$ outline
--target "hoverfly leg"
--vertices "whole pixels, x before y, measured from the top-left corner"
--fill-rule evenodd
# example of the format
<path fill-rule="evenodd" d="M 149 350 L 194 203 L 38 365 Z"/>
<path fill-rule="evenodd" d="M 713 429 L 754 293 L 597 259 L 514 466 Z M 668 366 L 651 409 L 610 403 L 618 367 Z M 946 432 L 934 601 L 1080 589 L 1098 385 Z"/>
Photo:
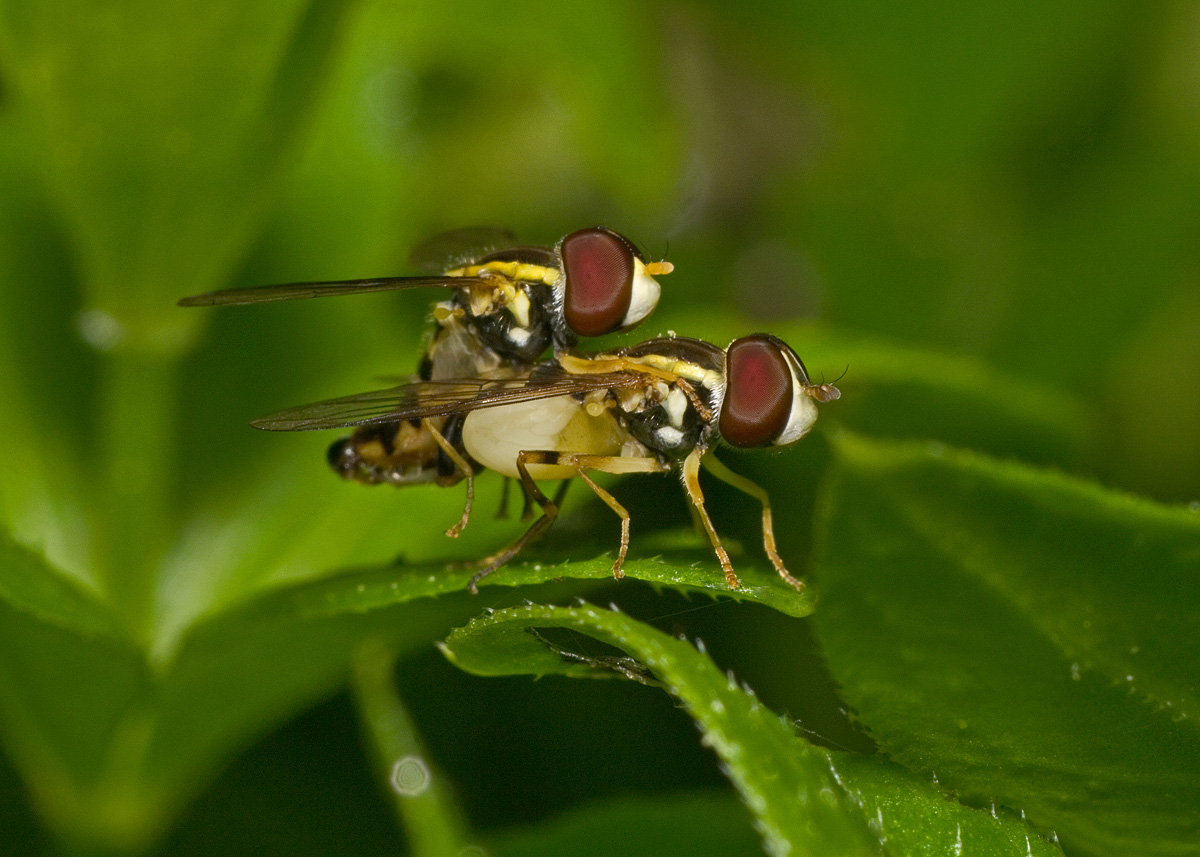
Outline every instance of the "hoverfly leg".
<path fill-rule="evenodd" d="M 727 552 L 723 546 L 719 537 L 705 508 L 703 495 L 699 482 L 699 472 L 701 455 L 698 450 L 694 450 L 685 458 L 682 469 L 683 482 L 690 502 L 700 517 L 711 544 L 723 569 L 728 584 L 731 589 L 740 588 L 740 583 L 735 573 Z"/>
<path fill-rule="evenodd" d="M 446 537 L 457 538 L 468 523 L 474 499 L 474 471 L 467 459 L 452 446 L 442 434 L 431 418 L 426 418 L 421 420 L 423 427 L 429 432 L 440 448 L 454 464 L 465 476 L 467 482 L 466 491 L 466 498 L 463 511 L 459 521 L 445 532 Z"/>
<path fill-rule="evenodd" d="M 694 386 L 683 378 L 679 378 L 675 383 L 678 388 L 684 393 L 702 421 L 707 423 L 711 421 L 713 417 L 713 412 L 704 402 L 696 391 Z"/>
<path fill-rule="evenodd" d="M 516 466 L 520 475 L 521 485 L 527 499 L 532 498 L 541 508 L 543 514 L 531 525 L 521 537 L 504 549 L 480 562 L 484 567 L 472 577 L 468 584 L 468 591 L 472 594 L 477 594 L 478 581 L 500 568 L 515 556 L 529 543 L 541 535 L 558 515 L 558 508 L 538 487 L 528 472 L 527 463 L 556 463 L 559 453 L 552 451 L 520 451 L 517 457 Z"/>
<path fill-rule="evenodd" d="M 707 531 L 704 525 L 703 519 L 693 503 L 689 502 L 687 507 L 692 523 L 694 532 L 707 538 Z"/>
<path fill-rule="evenodd" d="M 558 463 L 572 465 L 579 476 L 605 504 L 609 506 L 621 519 L 621 541 L 618 555 L 613 565 L 613 577 L 619 579 L 624 576 L 623 564 L 627 555 L 630 537 L 630 516 L 627 510 L 608 492 L 599 486 L 585 471 L 592 470 L 614 473 L 643 473 L 664 472 L 671 469 L 655 458 L 645 457 L 604 456 L 585 454 L 565 454 L 559 456 Z"/>
<path fill-rule="evenodd" d="M 713 455 L 706 455 L 701 462 L 702 466 L 720 480 L 760 501 L 763 512 L 763 539 L 765 552 L 782 579 L 798 591 L 803 591 L 805 584 L 789 573 L 777 551 L 773 528 L 772 513 L 768 494 L 763 488 L 747 478 L 731 470 Z"/>
<path fill-rule="evenodd" d="M 500 520 L 505 520 L 509 518 L 508 510 L 511 481 L 511 477 L 503 477 L 500 501 L 499 507 L 495 515 L 495 519 Z"/>
<path fill-rule="evenodd" d="M 523 522 L 527 522 L 533 519 L 533 510 L 534 498 L 521 482 L 523 505 L 520 520 Z"/>
<path fill-rule="evenodd" d="M 630 534 L 630 516 L 627 510 L 608 492 L 602 488 L 590 477 L 585 473 L 582 464 L 576 459 L 575 468 L 578 476 L 592 489 L 594 493 L 614 511 L 621 518 L 621 535 L 620 546 L 617 557 L 613 565 L 613 578 L 620 579 L 624 577 L 623 564 L 627 554 Z"/>

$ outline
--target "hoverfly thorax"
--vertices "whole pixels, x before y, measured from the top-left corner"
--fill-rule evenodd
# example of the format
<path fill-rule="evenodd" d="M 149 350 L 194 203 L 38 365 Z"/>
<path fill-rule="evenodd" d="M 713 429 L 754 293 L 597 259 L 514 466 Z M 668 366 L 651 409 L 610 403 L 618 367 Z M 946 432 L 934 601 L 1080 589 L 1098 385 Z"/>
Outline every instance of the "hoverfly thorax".
<path fill-rule="evenodd" d="M 566 332 L 571 340 L 599 336 L 631 328 L 646 318 L 656 306 L 660 295 L 660 287 L 653 275 L 669 273 L 673 267 L 668 263 L 647 263 L 632 242 L 615 232 L 601 227 L 581 229 L 565 237 L 556 248 L 560 258 L 562 274 L 558 286 Z"/>
<path fill-rule="evenodd" d="M 840 397 L 838 389 L 829 384 L 813 385 L 803 364 L 793 350 L 778 338 L 765 334 L 754 334 L 734 341 L 726 351 L 726 383 L 717 427 L 724 440 L 732 446 L 744 448 L 791 445 L 808 433 L 817 419 L 816 401 L 826 402 Z"/>

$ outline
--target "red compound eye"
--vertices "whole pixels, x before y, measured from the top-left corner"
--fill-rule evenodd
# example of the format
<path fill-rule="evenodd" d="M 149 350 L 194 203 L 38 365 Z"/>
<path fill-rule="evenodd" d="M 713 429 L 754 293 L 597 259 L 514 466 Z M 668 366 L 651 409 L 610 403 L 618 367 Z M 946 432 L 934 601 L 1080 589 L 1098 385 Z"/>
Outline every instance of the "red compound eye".
<path fill-rule="evenodd" d="M 726 389 L 719 421 L 719 431 L 726 441 L 735 447 L 755 447 L 769 445 L 782 433 L 790 417 L 794 398 L 793 377 L 787 361 L 774 337 L 758 334 L 736 340 L 727 350 L 726 371 Z"/>
<path fill-rule="evenodd" d="M 638 255 L 633 245 L 617 233 L 600 226 L 577 231 L 564 238 L 560 246 L 565 281 L 564 290 L 564 316 L 569 329 L 581 337 L 600 336 L 620 329 L 629 310 L 632 298 L 632 286 L 635 269 L 634 260 Z"/>

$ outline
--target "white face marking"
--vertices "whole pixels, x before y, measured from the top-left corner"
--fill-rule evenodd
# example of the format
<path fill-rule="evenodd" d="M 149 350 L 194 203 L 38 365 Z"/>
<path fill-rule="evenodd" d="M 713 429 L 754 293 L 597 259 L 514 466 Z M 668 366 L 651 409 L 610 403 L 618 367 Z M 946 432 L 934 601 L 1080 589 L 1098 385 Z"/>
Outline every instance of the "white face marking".
<path fill-rule="evenodd" d="M 681 428 L 683 419 L 688 403 L 686 395 L 677 387 L 673 387 L 667 395 L 664 405 L 668 415 L 671 424 L 677 428 Z"/>
<path fill-rule="evenodd" d="M 531 332 L 527 329 L 519 327 L 514 327 L 509 330 L 507 335 L 510 340 L 518 346 L 524 346 L 530 338 Z"/>
<path fill-rule="evenodd" d="M 668 426 L 663 426 L 655 431 L 655 436 L 662 445 L 668 447 L 673 447 L 678 446 L 683 439 L 683 434 L 679 429 Z"/>
<path fill-rule="evenodd" d="M 806 384 L 799 366 L 795 362 L 795 358 L 785 350 L 785 355 L 793 381 L 793 402 L 787 423 L 773 445 L 785 446 L 797 441 L 807 434 L 815 423 L 818 414 L 816 403 L 805 391 Z"/>
<path fill-rule="evenodd" d="M 634 258 L 634 274 L 632 280 L 631 299 L 629 308 L 622 322 L 622 328 L 631 327 L 641 322 L 653 311 L 657 304 L 661 293 L 661 287 L 654 278 L 645 272 L 645 265 L 640 259 Z"/>

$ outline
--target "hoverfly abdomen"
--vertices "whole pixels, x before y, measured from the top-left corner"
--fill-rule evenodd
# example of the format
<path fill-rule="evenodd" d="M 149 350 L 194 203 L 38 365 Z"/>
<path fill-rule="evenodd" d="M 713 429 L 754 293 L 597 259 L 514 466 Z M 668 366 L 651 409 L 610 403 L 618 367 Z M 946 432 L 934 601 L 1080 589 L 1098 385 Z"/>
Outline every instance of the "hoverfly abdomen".
<path fill-rule="evenodd" d="M 347 437 L 336 440 L 328 447 L 326 455 L 327 461 L 331 468 L 340 476 L 347 479 L 354 479 L 359 467 L 359 458 L 353 444 L 352 439 Z"/>
<path fill-rule="evenodd" d="M 478 470 L 479 464 L 464 452 L 462 439 L 463 425 L 465 418 L 465 414 L 452 414 L 446 418 L 440 429 L 443 436 L 450 446 L 464 454 L 470 464 Z M 444 449 L 439 448 L 436 467 L 438 484 L 444 486 L 452 485 L 462 480 L 464 476 L 456 462 L 451 459 Z"/>
<path fill-rule="evenodd" d="M 444 454 L 431 433 L 420 421 L 405 420 L 400 422 L 361 426 L 350 436 L 334 442 L 327 451 L 327 459 L 332 469 L 342 477 L 366 485 L 388 484 L 405 485 L 435 483 L 446 486 L 456 484 L 464 477 Z M 455 421 L 457 434 L 461 435 L 461 418 Z"/>

